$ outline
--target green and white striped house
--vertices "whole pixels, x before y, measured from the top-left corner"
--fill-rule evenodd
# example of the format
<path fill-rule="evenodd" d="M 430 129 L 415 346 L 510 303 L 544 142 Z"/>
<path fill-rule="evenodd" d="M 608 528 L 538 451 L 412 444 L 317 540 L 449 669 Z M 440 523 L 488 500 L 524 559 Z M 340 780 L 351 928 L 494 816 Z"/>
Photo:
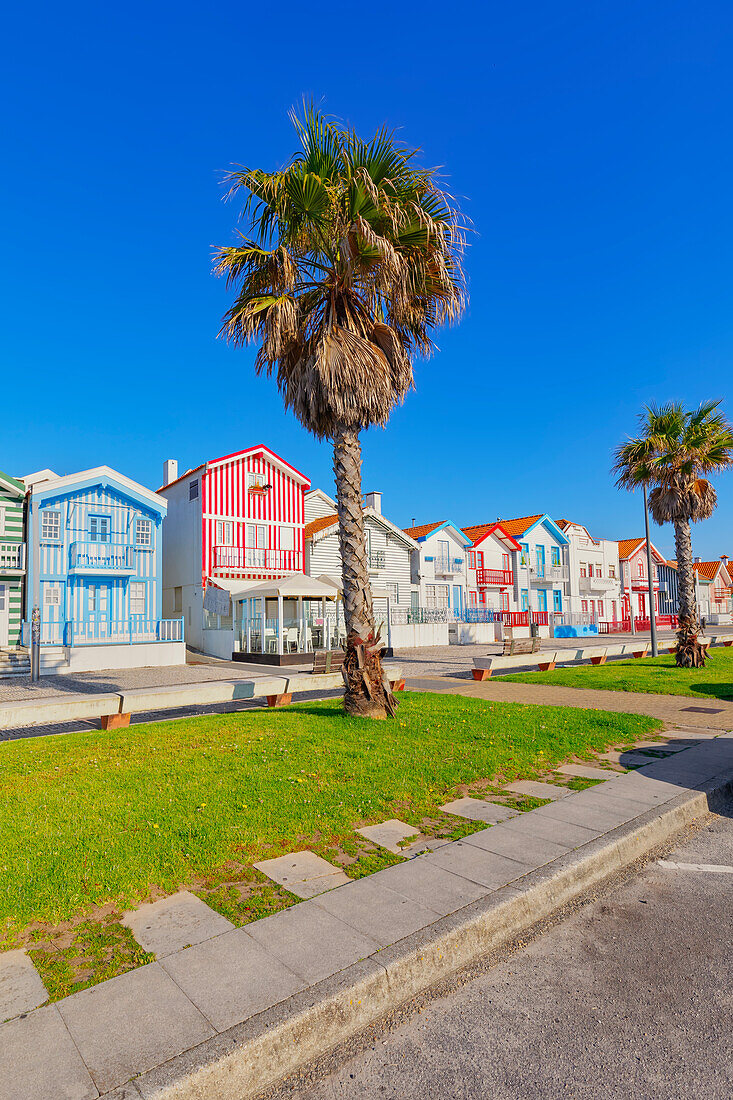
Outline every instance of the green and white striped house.
<path fill-rule="evenodd" d="M 24 581 L 26 566 L 24 531 L 24 510 L 25 488 L 24 484 L 0 471 L 0 649 L 20 646 Z"/>

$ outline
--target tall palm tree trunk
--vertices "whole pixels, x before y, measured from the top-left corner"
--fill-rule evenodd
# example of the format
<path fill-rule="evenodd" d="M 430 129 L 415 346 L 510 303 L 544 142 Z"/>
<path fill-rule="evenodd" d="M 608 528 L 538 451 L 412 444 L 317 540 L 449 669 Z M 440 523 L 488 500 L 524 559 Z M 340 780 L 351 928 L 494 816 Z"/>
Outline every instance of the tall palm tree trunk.
<path fill-rule="evenodd" d="M 339 519 L 339 540 L 343 571 L 343 595 L 347 645 L 344 666 L 345 693 L 344 706 L 348 714 L 381 717 L 394 713 L 396 702 L 382 668 L 381 655 L 383 645 L 375 630 L 363 517 L 361 471 L 361 449 L 358 430 L 341 425 L 334 434 L 334 471 L 337 490 L 337 503 Z"/>
<path fill-rule="evenodd" d="M 701 667 L 705 661 L 705 652 L 698 640 L 699 628 L 695 595 L 694 566 L 692 552 L 690 522 L 685 520 L 679 520 L 674 523 L 675 543 L 678 577 L 678 608 L 679 626 L 677 637 L 676 664 L 680 667 Z"/>

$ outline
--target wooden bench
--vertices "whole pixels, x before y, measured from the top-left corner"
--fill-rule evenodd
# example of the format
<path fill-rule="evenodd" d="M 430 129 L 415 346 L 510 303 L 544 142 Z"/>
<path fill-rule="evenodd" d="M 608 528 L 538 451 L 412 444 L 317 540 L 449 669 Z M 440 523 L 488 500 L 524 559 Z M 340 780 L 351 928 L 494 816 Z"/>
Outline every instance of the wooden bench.
<path fill-rule="evenodd" d="M 535 653 L 539 651 L 541 642 L 539 636 L 534 637 L 517 639 L 512 638 L 508 638 L 504 640 L 502 656 L 510 656 Z"/>
<path fill-rule="evenodd" d="M 345 652 L 340 650 L 315 650 L 313 656 L 313 667 L 312 672 L 316 675 L 340 672 L 345 658 Z"/>

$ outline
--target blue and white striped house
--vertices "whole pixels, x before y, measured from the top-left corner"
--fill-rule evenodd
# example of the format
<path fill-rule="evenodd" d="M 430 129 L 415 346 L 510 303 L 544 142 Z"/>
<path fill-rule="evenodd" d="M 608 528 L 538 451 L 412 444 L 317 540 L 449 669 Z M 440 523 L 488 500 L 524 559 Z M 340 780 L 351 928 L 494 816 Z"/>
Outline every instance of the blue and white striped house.
<path fill-rule="evenodd" d="M 23 479 L 31 491 L 28 512 L 27 620 L 35 607 L 40 608 L 42 653 L 41 672 L 57 672 L 184 663 L 183 619 L 162 620 L 162 522 L 168 507 L 164 498 L 104 465 L 60 478 L 47 469 Z M 24 641 L 30 638 L 30 622 L 25 622 Z"/>

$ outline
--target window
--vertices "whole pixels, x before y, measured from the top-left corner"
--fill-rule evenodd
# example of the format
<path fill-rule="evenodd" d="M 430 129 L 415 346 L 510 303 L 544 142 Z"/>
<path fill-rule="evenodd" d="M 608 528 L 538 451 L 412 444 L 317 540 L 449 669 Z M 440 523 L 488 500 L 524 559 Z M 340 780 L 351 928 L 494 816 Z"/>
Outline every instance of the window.
<path fill-rule="evenodd" d="M 484 555 L 483 551 L 478 551 L 480 552 L 476 552 L 476 566 L 479 570 L 484 568 Z"/>
<path fill-rule="evenodd" d="M 644 563 L 642 559 L 639 559 L 637 565 L 637 575 L 642 578 L 644 577 L 645 573 L 644 567 Z"/>
<path fill-rule="evenodd" d="M 61 602 L 61 589 L 57 586 L 44 586 L 44 604 L 49 607 L 60 606 Z"/>
<path fill-rule="evenodd" d="M 89 533 L 91 542 L 108 542 L 110 533 L 110 518 L 105 516 L 90 516 L 90 524 Z"/>
<path fill-rule="evenodd" d="M 587 568 L 587 563 L 580 563 L 580 577 L 585 579 L 588 575 Z"/>
<path fill-rule="evenodd" d="M 283 551 L 293 551 L 295 548 L 295 531 L 293 527 L 282 527 L 280 530 L 280 546 Z"/>
<path fill-rule="evenodd" d="M 529 561 L 529 543 L 521 543 L 521 552 L 522 550 L 521 564 L 526 566 Z"/>
<path fill-rule="evenodd" d="M 198 478 L 189 483 L 189 501 L 192 501 L 198 499 L 199 493 L 199 485 Z"/>
<path fill-rule="evenodd" d="M 468 564 L 470 569 L 476 569 L 476 555 L 475 551 L 468 551 Z"/>
<path fill-rule="evenodd" d="M 395 583 L 389 583 L 385 585 L 392 607 L 393 606 L 399 603 L 399 586 Z"/>
<path fill-rule="evenodd" d="M 245 533 L 246 543 L 246 565 L 264 567 L 266 560 L 269 541 L 267 527 L 263 525 L 247 524 Z"/>
<path fill-rule="evenodd" d="M 135 537 L 138 546 L 152 546 L 152 520 L 141 518 L 136 518 Z"/>
<path fill-rule="evenodd" d="M 60 525 L 61 515 L 59 511 L 53 510 L 43 510 L 41 513 L 41 540 L 60 541 Z"/>
<path fill-rule="evenodd" d="M 543 612 L 547 612 L 547 593 L 546 589 L 539 589 L 537 592 L 538 607 L 538 611 Z"/>
<path fill-rule="evenodd" d="M 560 566 L 560 548 L 553 546 L 551 549 L 551 563 L 554 568 Z"/>
<path fill-rule="evenodd" d="M 250 473 L 247 474 L 247 486 L 248 490 L 252 489 L 261 491 L 264 490 L 266 483 L 265 475 L 261 473 Z"/>
<path fill-rule="evenodd" d="M 90 612 L 97 612 L 97 585 L 90 585 L 88 589 L 88 606 Z"/>
<path fill-rule="evenodd" d="M 562 593 L 558 590 L 553 590 L 553 608 L 554 612 L 558 613 L 562 613 Z"/>
<path fill-rule="evenodd" d="M 615 600 L 611 603 L 612 609 L 612 618 L 614 622 L 617 621 L 617 614 L 618 616 L 617 607 L 617 601 Z"/>
<path fill-rule="evenodd" d="M 521 611 L 528 611 L 529 605 L 528 590 L 521 590 Z"/>
<path fill-rule="evenodd" d="M 7 607 L 7 598 L 8 586 L 5 584 L 0 584 L 0 612 L 4 612 Z"/>
<path fill-rule="evenodd" d="M 615 565 L 611 564 L 608 568 L 608 575 L 610 579 L 615 579 L 616 575 Z"/>
<path fill-rule="evenodd" d="M 588 601 L 586 600 L 581 600 L 581 611 L 584 615 L 588 613 Z"/>
<path fill-rule="evenodd" d="M 233 523 L 230 521 L 216 521 L 216 544 L 219 546 L 229 546 L 233 545 Z"/>
<path fill-rule="evenodd" d="M 597 606 L 598 618 L 602 618 L 604 614 L 604 605 L 602 600 L 597 600 Z"/>
<path fill-rule="evenodd" d="M 429 608 L 449 608 L 449 586 L 445 585 L 426 585 L 426 606 Z"/>
<path fill-rule="evenodd" d="M 174 587 L 174 614 L 182 614 L 182 586 Z"/>
<path fill-rule="evenodd" d="M 144 582 L 131 582 L 129 590 L 130 615 L 145 615 L 145 590 L 146 586 Z"/>
<path fill-rule="evenodd" d="M 509 609 L 509 597 L 508 592 L 504 591 L 499 592 L 500 600 L 500 608 L 503 612 L 505 610 L 508 611 Z"/>
<path fill-rule="evenodd" d="M 475 607 L 477 606 L 478 598 L 478 593 L 474 590 L 469 592 L 469 602 L 470 606 Z"/>

